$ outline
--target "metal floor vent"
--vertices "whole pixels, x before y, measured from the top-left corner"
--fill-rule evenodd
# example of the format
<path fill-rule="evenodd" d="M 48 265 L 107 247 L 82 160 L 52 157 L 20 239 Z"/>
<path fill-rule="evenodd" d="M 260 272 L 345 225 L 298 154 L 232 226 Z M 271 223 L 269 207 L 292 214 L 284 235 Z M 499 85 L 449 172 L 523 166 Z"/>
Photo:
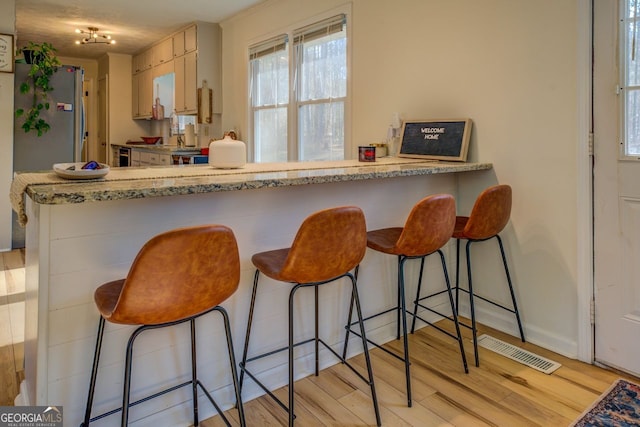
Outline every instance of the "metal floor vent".
<path fill-rule="evenodd" d="M 483 334 L 478 339 L 478 345 L 537 370 L 549 375 L 562 365 L 561 364 L 542 357 L 513 345 L 507 343 L 485 334 Z"/>

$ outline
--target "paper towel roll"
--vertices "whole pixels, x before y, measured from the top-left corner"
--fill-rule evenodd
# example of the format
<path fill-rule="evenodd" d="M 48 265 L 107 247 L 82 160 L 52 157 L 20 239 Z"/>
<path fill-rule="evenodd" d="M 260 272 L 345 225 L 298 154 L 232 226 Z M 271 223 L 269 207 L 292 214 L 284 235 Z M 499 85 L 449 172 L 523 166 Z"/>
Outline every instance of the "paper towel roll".
<path fill-rule="evenodd" d="M 192 124 L 186 124 L 185 127 L 185 145 L 188 146 L 195 146 L 195 132 L 194 125 Z"/>

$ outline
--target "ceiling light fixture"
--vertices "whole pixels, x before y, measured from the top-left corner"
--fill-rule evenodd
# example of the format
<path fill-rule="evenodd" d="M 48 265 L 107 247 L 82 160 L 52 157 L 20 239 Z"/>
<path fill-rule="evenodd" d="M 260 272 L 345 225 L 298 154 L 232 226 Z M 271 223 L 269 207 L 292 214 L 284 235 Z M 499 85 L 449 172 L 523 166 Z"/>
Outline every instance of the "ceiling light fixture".
<path fill-rule="evenodd" d="M 114 44 L 117 42 L 112 39 L 110 35 L 98 34 L 98 28 L 94 27 L 88 27 L 88 31 L 79 29 L 75 29 L 75 33 L 87 35 L 81 39 L 76 41 L 75 44 L 79 45 L 82 44 Z"/>

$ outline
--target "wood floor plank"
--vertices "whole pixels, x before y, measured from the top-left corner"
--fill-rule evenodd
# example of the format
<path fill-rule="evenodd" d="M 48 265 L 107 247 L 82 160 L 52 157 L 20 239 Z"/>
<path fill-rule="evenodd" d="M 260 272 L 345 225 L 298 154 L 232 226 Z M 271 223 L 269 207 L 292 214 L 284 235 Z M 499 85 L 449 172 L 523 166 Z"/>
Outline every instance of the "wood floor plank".
<path fill-rule="evenodd" d="M 280 422 L 275 417 L 271 416 L 268 410 L 262 406 L 260 399 L 255 399 L 251 401 L 243 404 L 246 424 L 252 426 L 281 426 Z M 220 416 L 215 416 L 199 422 L 202 427 L 221 427 L 226 425 Z M 236 409 L 232 409 L 225 412 L 225 416 L 227 416 L 233 427 L 240 426 L 239 419 Z"/>
<path fill-rule="evenodd" d="M 419 419 L 422 425 L 446 425 L 442 419 L 424 407 L 416 409 L 416 405 L 408 409 L 405 388 L 399 389 L 391 383 L 398 374 L 392 370 L 385 370 L 386 374 L 374 374 L 374 379 L 383 425 L 407 425 L 412 426 Z M 356 382 L 357 376 L 347 368 L 342 366 L 338 367 L 333 366 L 333 369 L 342 371 L 338 374 L 345 377 L 352 376 L 352 381 L 359 386 L 357 394 L 361 396 L 366 396 L 366 400 L 362 400 L 362 405 L 358 412 L 363 420 L 367 420 L 367 425 L 375 425 L 375 415 L 371 398 L 369 385 L 360 380 Z M 359 356 L 349 360 L 356 364 L 365 366 L 363 356 Z M 372 364 L 375 364 L 376 352 L 372 352 Z M 339 401 L 343 402 L 348 399 L 342 397 Z M 383 360 L 380 364 L 387 364 Z"/>
<path fill-rule="evenodd" d="M 350 425 L 362 425 L 364 421 L 351 412 L 322 389 L 307 378 L 306 378 L 295 383 L 296 405 L 297 408 L 303 406 L 325 425 L 345 424 Z"/>
<path fill-rule="evenodd" d="M 6 291 L 8 295 L 19 293 L 24 293 L 24 282 L 25 278 L 24 259 L 24 252 L 19 250 L 13 250 L 15 251 L 3 252 L 2 255 L 2 270 L 4 271 L 6 280 Z"/>
<path fill-rule="evenodd" d="M 467 411 L 464 405 L 464 402 L 457 401 L 453 401 L 438 392 L 437 392 L 421 401 L 420 404 L 447 421 L 454 426 L 477 427 L 482 427 L 491 426 L 492 424 L 483 421 Z"/>
<path fill-rule="evenodd" d="M 13 405 L 14 400 L 17 394 L 18 386 L 14 362 L 14 356 L 12 346 L 0 346 L 0 383 L 3 387 L 0 387 L 0 406 L 9 406 Z"/>

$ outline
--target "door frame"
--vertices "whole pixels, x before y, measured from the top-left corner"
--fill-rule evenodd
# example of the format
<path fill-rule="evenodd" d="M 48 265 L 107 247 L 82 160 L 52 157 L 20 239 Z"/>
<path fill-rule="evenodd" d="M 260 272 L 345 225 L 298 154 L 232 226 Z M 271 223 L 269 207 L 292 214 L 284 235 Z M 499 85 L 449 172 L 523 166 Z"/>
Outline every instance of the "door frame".
<path fill-rule="evenodd" d="M 594 328 L 592 312 L 594 297 L 594 253 L 593 214 L 593 140 L 592 127 L 593 97 L 592 48 L 593 26 L 593 0 L 577 0 L 577 24 L 578 28 L 576 61 L 577 117 L 577 177 L 577 203 L 576 226 L 577 237 L 576 244 L 577 328 L 578 332 L 577 341 L 578 359 L 584 362 L 594 363 Z"/>

